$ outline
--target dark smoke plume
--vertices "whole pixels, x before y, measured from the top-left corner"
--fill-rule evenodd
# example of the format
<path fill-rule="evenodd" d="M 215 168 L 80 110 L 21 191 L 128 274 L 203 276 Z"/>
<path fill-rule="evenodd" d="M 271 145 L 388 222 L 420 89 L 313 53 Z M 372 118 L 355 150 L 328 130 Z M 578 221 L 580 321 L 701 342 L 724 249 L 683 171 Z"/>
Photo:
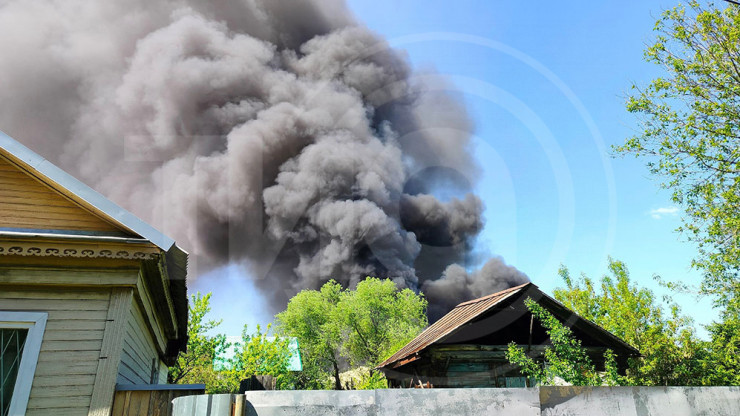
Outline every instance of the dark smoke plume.
<path fill-rule="evenodd" d="M 279 310 L 298 289 L 318 287 L 332 277 L 349 287 L 368 275 L 393 278 L 399 285 L 427 291 L 432 311 L 527 280 L 523 274 L 495 259 L 473 274 L 453 262 L 469 265 L 469 253 L 482 225 L 483 202 L 471 192 L 445 201 L 434 196 L 435 184 L 424 172 L 442 167 L 474 181 L 477 171 L 469 141 L 473 123 L 440 77 L 414 75 L 402 56 L 354 20 L 341 1 L 252 0 L 172 1 L 129 0 L 112 2 L 7 0 L 0 3 L 0 128 L 169 234 L 193 254 L 198 266 L 194 274 L 235 261 L 247 265 L 258 286 Z"/>

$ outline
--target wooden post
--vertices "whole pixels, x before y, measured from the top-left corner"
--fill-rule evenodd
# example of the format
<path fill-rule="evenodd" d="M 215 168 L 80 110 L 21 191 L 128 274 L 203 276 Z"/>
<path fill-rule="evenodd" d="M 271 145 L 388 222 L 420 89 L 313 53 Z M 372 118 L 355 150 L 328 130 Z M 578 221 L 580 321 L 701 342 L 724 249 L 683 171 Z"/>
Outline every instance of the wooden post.
<path fill-rule="evenodd" d="M 243 416 L 245 411 L 244 408 L 245 397 L 244 393 L 239 395 L 235 395 L 231 397 L 233 397 L 232 408 L 232 416 Z"/>
<path fill-rule="evenodd" d="M 532 340 L 533 335 L 533 331 L 534 315 L 530 312 L 531 316 L 530 318 L 529 335 L 528 344 L 527 355 L 529 356 L 531 352 Z M 529 379 L 530 378 L 525 376 L 525 386 L 527 387 L 531 387 L 530 384 Z"/>
<path fill-rule="evenodd" d="M 113 288 L 111 292 L 103 338 L 89 411 L 88 416 L 110 416 L 119 363 L 123 347 L 123 341 L 129 311 L 132 303 L 133 288 Z"/>

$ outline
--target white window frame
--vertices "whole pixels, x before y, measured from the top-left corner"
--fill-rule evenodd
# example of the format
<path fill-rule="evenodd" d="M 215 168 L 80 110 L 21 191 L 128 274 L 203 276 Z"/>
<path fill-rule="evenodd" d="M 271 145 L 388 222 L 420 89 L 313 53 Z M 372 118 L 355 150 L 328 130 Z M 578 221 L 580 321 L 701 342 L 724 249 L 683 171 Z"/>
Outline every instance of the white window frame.
<path fill-rule="evenodd" d="M 0 311 L 0 328 L 7 329 L 28 329 L 17 377 L 14 387 L 9 409 L 9 416 L 24 416 L 26 411 L 37 364 L 46 324 L 48 317 L 48 313 L 44 312 L 32 312 Z"/>

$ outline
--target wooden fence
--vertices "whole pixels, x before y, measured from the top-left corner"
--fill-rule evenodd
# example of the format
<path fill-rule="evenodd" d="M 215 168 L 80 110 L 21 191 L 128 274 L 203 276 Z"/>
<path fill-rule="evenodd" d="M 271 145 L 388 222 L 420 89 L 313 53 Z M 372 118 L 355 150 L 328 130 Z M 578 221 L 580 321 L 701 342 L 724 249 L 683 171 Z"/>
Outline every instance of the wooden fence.
<path fill-rule="evenodd" d="M 205 394 L 205 386 L 201 384 L 194 385 L 118 385 L 115 392 L 111 416 L 172 416 L 172 400 L 178 397 L 201 394 Z"/>

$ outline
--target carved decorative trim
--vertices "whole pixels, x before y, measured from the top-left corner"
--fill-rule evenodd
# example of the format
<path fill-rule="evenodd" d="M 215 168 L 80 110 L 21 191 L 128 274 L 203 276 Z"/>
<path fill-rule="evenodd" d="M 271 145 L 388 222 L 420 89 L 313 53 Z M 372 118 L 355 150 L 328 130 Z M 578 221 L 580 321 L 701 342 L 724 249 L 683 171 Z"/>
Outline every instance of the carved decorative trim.
<path fill-rule="evenodd" d="M 159 256 L 159 251 L 144 247 L 134 247 L 122 245 L 118 247 L 101 246 L 90 244 L 81 244 L 67 245 L 55 243 L 39 242 L 4 241 L 0 243 L 0 255 L 29 256 L 54 257 L 91 258 L 102 258 L 136 260 L 144 260 L 155 259 Z"/>

